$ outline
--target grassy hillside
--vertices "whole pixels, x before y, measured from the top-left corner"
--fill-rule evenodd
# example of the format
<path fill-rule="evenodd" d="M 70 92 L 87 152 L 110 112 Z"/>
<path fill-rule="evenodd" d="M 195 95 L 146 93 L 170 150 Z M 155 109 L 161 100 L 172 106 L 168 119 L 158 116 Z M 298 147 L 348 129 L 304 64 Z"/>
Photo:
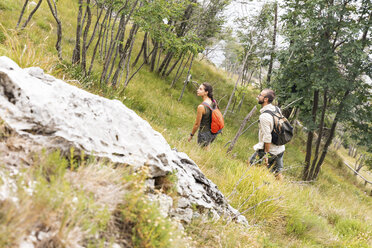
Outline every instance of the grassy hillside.
<path fill-rule="evenodd" d="M 276 181 L 272 174 L 262 167 L 247 167 L 247 161 L 257 140 L 257 125 L 253 126 L 241 137 L 231 154 L 227 155 L 225 144 L 233 138 L 245 116 L 256 103 L 255 97 L 259 91 L 251 87 L 239 113 L 229 113 L 223 135 L 219 135 L 209 151 L 202 150 L 196 144 L 195 138 L 190 144 L 187 139 L 193 125 L 197 106 L 200 102 L 195 93 L 195 88 L 189 84 L 182 101 L 178 101 L 182 87 L 181 79 L 173 90 L 169 88 L 173 77 L 163 78 L 144 67 L 129 85 L 123 95 L 119 94 L 120 89 L 100 88 L 97 78 L 101 69 L 98 65 L 94 68 L 95 74 L 89 78 L 83 78 L 79 68 L 75 68 L 70 65 L 74 40 L 77 5 L 76 1 L 58 1 L 58 8 L 63 27 L 63 63 L 58 62 L 54 45 L 56 37 L 55 23 L 44 2 L 24 31 L 20 32 L 14 30 L 23 2 L 19 0 L 1 0 L 0 5 L 0 55 L 6 55 L 15 61 L 22 67 L 39 66 L 54 75 L 89 91 L 111 99 L 117 98 L 150 123 L 152 127 L 161 133 L 171 146 L 186 153 L 196 162 L 207 177 L 211 179 L 228 198 L 231 204 L 245 214 L 251 225 L 250 229 L 237 224 L 210 220 L 196 220 L 186 228 L 185 235 L 194 240 L 186 242 L 191 246 L 198 247 L 372 247 L 372 200 L 363 190 L 363 185 L 356 183 L 353 177 L 343 168 L 341 158 L 334 152 L 330 152 L 323 166 L 319 180 L 311 184 L 301 182 L 300 175 L 304 158 L 304 134 L 299 130 L 294 140 L 287 146 L 284 158 L 285 176 L 284 181 Z M 221 100 L 221 109 L 225 107 L 234 82 L 223 72 L 205 61 L 196 60 L 192 68 L 193 80 L 200 82 L 208 81 L 214 85 L 216 98 Z M 162 243 L 150 242 L 148 247 L 164 247 L 181 246 L 181 242 L 177 243 Z M 155 230 L 151 222 L 138 225 L 139 230 Z M 138 247 L 145 247 L 139 242 L 132 242 Z M 259 118 L 257 112 L 252 120 Z M 0 217 L 0 226 L 5 224 Z M 136 44 L 136 52 L 141 44 Z M 101 225 L 102 230 L 108 225 Z M 241 178 L 240 184 L 234 187 Z M 143 211 L 134 214 L 142 215 Z M 166 240 L 169 236 L 161 236 Z"/>

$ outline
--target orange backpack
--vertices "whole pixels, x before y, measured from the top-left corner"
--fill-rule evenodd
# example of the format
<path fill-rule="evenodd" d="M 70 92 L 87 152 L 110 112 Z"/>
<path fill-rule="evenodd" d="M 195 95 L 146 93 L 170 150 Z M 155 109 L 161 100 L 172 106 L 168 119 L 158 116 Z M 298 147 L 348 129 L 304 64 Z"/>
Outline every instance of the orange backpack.
<path fill-rule="evenodd" d="M 204 102 L 202 104 L 208 107 L 211 111 L 211 132 L 215 134 L 221 132 L 224 126 L 224 121 L 223 116 L 221 112 L 217 107 L 217 106 L 213 109 L 208 103 Z"/>

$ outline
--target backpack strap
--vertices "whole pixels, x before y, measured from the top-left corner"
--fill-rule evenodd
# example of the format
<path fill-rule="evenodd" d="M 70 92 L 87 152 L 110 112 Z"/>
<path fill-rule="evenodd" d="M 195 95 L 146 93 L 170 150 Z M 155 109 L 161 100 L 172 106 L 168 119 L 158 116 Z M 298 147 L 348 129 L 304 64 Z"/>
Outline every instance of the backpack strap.
<path fill-rule="evenodd" d="M 272 118 L 276 117 L 279 118 L 283 118 L 282 114 L 277 106 L 275 106 L 276 110 L 275 109 L 275 113 L 274 112 L 270 110 L 266 110 L 262 113 L 268 113 L 274 117 Z M 279 114 L 279 116 L 276 114 L 274 114 L 277 113 Z"/>
<path fill-rule="evenodd" d="M 215 110 L 206 102 L 202 102 L 202 105 L 207 106 L 211 111 Z"/>
<path fill-rule="evenodd" d="M 271 115 L 272 115 L 273 121 L 273 130 L 275 130 L 275 129 L 278 124 L 280 118 L 281 120 L 283 117 L 278 107 L 276 106 L 274 107 L 276 108 L 275 112 L 279 114 L 279 116 L 272 111 L 270 110 L 266 110 L 262 113 L 267 113 Z M 278 121 L 276 121 L 275 117 L 279 118 L 277 119 Z"/>
<path fill-rule="evenodd" d="M 277 115 L 270 110 L 266 110 L 262 113 L 268 113 L 274 117 L 275 116 Z"/>
<path fill-rule="evenodd" d="M 280 117 L 284 117 L 283 116 L 280 109 L 276 106 L 275 105 L 276 112 L 280 114 Z"/>

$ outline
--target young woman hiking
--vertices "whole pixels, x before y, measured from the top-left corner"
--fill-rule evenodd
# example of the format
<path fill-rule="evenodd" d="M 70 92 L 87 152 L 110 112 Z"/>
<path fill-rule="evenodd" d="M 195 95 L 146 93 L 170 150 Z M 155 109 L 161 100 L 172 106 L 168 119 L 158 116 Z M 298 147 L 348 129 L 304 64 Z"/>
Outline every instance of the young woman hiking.
<path fill-rule="evenodd" d="M 203 101 L 197 108 L 197 114 L 195 123 L 188 139 L 189 143 L 199 127 L 198 137 L 197 141 L 199 145 L 207 149 L 209 148 L 209 144 L 213 142 L 217 135 L 211 132 L 211 112 L 210 108 L 205 104 L 208 104 L 212 109 L 216 108 L 216 102 L 213 98 L 213 90 L 212 86 L 208 83 L 204 83 L 200 85 L 197 91 L 197 96 L 202 97 Z"/>

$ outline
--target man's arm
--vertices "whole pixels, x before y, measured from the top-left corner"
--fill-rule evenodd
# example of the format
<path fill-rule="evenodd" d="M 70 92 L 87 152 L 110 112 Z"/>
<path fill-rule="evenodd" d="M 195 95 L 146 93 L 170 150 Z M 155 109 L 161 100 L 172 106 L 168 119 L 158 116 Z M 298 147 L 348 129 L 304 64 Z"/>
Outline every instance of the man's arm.
<path fill-rule="evenodd" d="M 264 143 L 264 152 L 267 153 L 270 151 L 270 147 L 271 143 Z"/>
<path fill-rule="evenodd" d="M 261 114 L 260 117 L 260 126 L 263 137 L 264 147 L 264 152 L 267 153 L 270 151 L 270 147 L 272 140 L 272 136 L 271 134 L 272 130 L 271 125 L 272 127 L 272 116 L 268 114 Z M 268 164 L 268 158 L 265 154 L 264 160 L 266 164 L 267 166 Z"/>

